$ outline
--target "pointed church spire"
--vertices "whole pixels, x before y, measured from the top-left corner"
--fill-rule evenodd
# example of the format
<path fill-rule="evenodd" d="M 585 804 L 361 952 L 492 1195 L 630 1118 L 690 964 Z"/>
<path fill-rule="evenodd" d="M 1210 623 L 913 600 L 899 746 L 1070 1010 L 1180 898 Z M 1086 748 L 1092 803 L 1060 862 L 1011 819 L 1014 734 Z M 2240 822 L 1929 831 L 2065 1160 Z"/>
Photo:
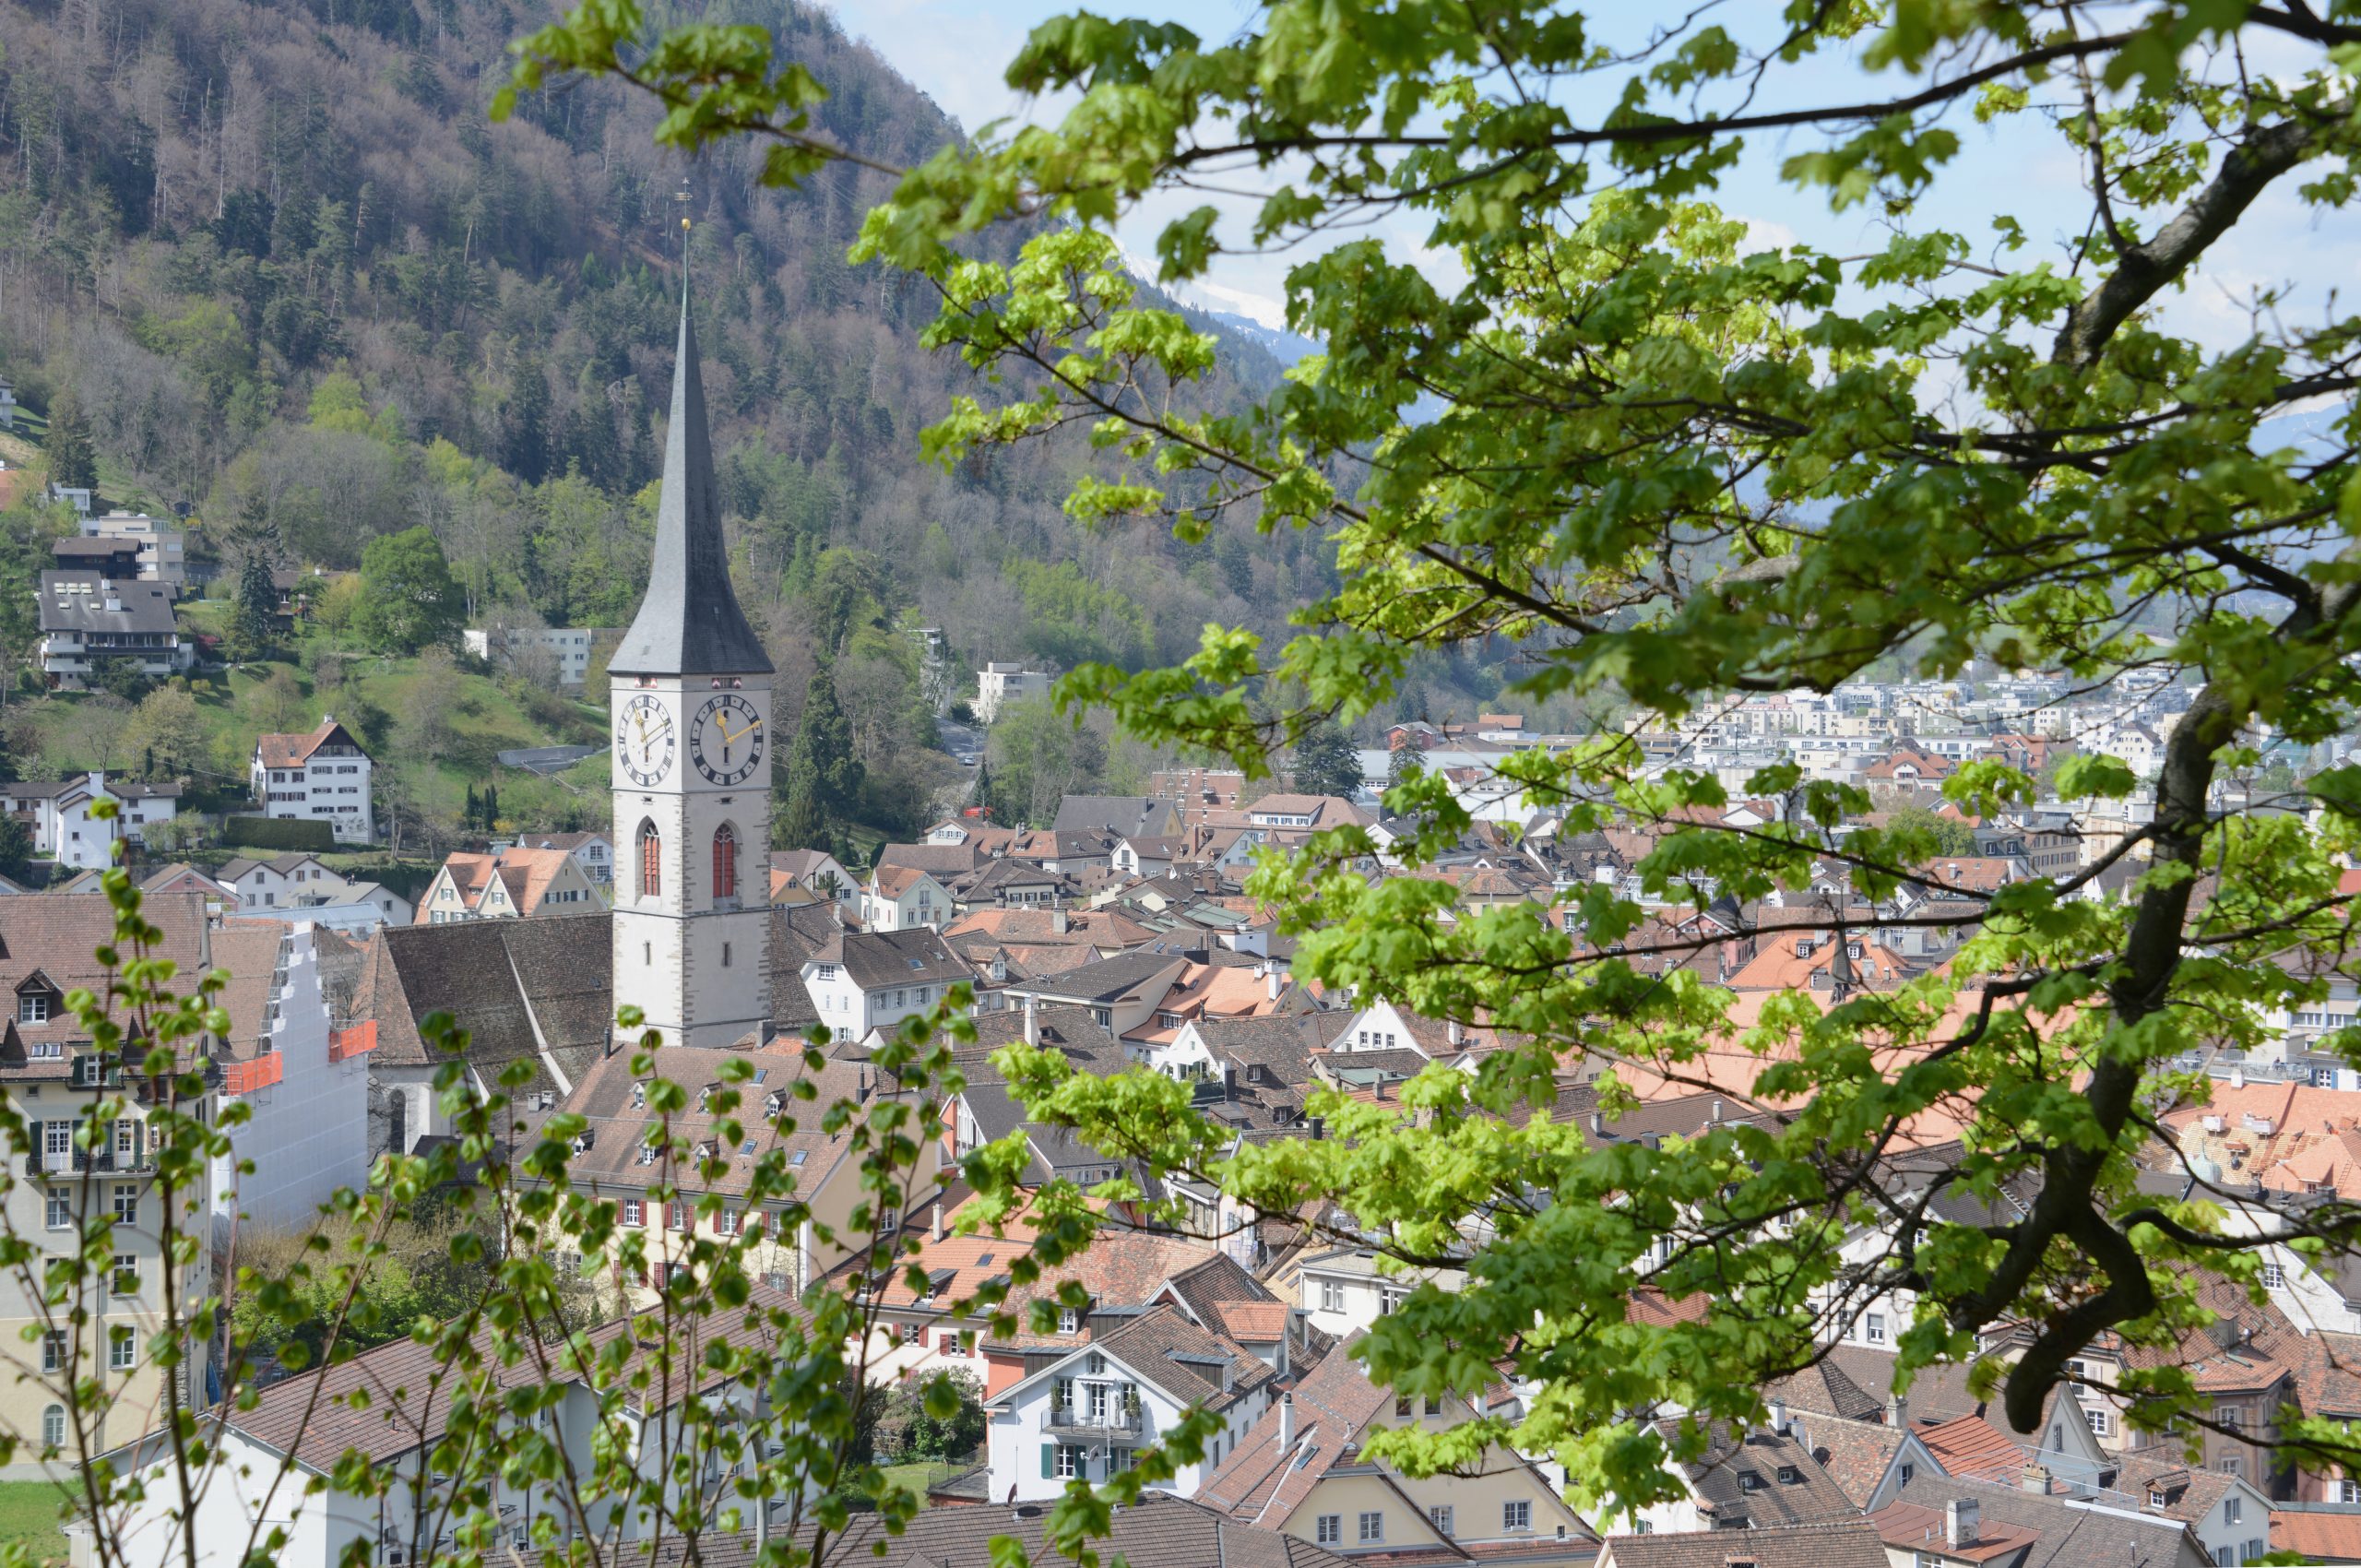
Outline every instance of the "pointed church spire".
<path fill-rule="evenodd" d="M 773 667 L 739 605 L 729 576 L 699 362 L 684 266 L 678 343 L 652 569 L 643 603 L 609 664 L 611 673 L 648 675 L 772 672 Z"/>

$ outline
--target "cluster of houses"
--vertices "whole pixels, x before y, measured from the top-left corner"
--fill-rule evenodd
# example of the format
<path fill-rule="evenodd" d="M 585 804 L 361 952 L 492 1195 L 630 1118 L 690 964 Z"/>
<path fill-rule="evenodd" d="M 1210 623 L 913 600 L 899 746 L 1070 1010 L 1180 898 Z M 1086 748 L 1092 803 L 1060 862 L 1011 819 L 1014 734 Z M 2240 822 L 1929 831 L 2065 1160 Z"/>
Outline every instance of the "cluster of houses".
<path fill-rule="evenodd" d="M 857 874 L 824 853 L 768 849 L 771 666 L 729 586 L 693 327 L 684 308 L 649 590 L 607 660 L 615 741 L 611 834 L 532 835 L 448 861 L 414 909 L 299 854 L 161 877 L 148 901 L 183 969 L 231 967 L 230 1029 L 197 1044 L 209 1093 L 250 1111 L 208 1202 L 222 1246 L 238 1224 L 288 1224 L 384 1154 L 413 1154 L 455 1133 L 428 1018 L 462 1020 L 461 1079 L 510 1095 L 518 1134 L 489 1154 L 511 1191 L 563 1180 L 646 1238 L 649 1265 L 594 1281 L 629 1316 L 663 1301 L 702 1238 L 744 1246 L 775 1300 L 833 1285 L 874 1321 L 867 1362 L 881 1384 L 957 1369 L 981 1389 L 987 1440 L 895 1548 L 852 1526 L 880 1554 L 983 1568 L 994 1535 L 1040 1536 L 1043 1505 L 1068 1487 L 1120 1475 L 1188 1412 L 1212 1419 L 1205 1452 L 1116 1518 L 1113 1547 L 1141 1564 L 1442 1568 L 1472 1561 L 1611 1568 L 2194 1568 L 2288 1552 L 2361 1562 L 2361 1474 L 2289 1466 L 2268 1444 L 2288 1418 L 2361 1418 L 2361 1275 L 2291 1248 L 2272 1250 L 2260 1291 L 2208 1281 L 2209 1320 L 2173 1350 L 2213 1408 L 2200 1437 L 2159 1439 L 2126 1420 L 2129 1380 L 2160 1358 L 2101 1337 L 2027 1433 L 2012 1430 L 1960 1365 L 1900 1376 L 1894 1346 L 1913 1304 L 1888 1295 L 1828 1312 L 1819 1361 L 1762 1391 L 1765 1420 L 1711 1429 L 1672 1500 L 1613 1519 L 1579 1513 L 1552 1458 L 1495 1444 L 1445 1476 L 1410 1477 L 1369 1451 L 1371 1432 L 1514 1415 L 1543 1392 L 1513 1378 L 1436 1399 L 1404 1395 L 1368 1377 L 1356 1341 L 1414 1291 L 1459 1289 L 1456 1267 L 1398 1268 L 1347 1212 L 1266 1217 L 1033 1120 L 992 1058 L 1020 1041 L 1095 1075 L 1143 1068 L 1181 1082 L 1234 1147 L 1324 1136 L 1316 1092 L 1385 1107 L 1420 1073 L 1467 1071 L 1524 1042 L 1480 1018 L 1433 1018 L 1311 982 L 1244 879 L 1257 854 L 1349 823 L 1369 831 L 1368 878 L 1417 874 L 1449 885 L 1451 920 L 1516 903 L 1551 912 L 1605 883 L 1648 907 L 1634 960 L 1691 968 L 1752 1010 L 1783 993 L 1833 1005 L 1949 962 L 1929 915 L 1975 911 L 2001 886 L 2089 859 L 2093 824 L 2046 807 L 1970 820 L 1926 791 L 1960 763 L 1997 754 L 2041 772 L 2068 742 L 2044 723 L 1952 737 L 1902 725 L 1918 699 L 1740 704 L 1736 722 L 1640 738 L 1668 760 L 1828 740 L 1888 814 L 1923 804 L 1964 845 L 1886 900 L 1862 900 L 1834 856 L 1799 892 L 1742 902 L 1706 885 L 1652 891 L 1641 864 L 1666 831 L 1694 822 L 1742 832 L 1786 817 L 1778 799 L 1584 833 L 1494 794 L 1462 843 L 1413 871 L 1389 852 L 1407 829 L 1357 796 L 1252 792 L 1237 775 L 1176 769 L 1136 796 L 1074 796 L 1038 831 L 955 816 Z M 163 1370 L 153 1353 L 165 1269 L 142 1111 L 94 1129 L 87 1102 L 115 1079 L 62 1006 L 108 929 L 102 898 L 0 898 L 0 975 L 18 999 L 0 1042 L 0 1090 L 34 1130 L 25 1177 L 6 1194 L 18 1231 L 74 1253 L 77 1204 L 112 1204 L 125 1249 L 104 1314 L 51 1332 L 38 1303 L 0 1296 L 0 1335 L 39 1348 L 43 1371 L 0 1393 L 0 1414 L 20 1435 L 60 1431 L 56 1380 L 80 1371 L 110 1392 L 101 1447 L 136 1469 L 172 1396 L 204 1411 L 226 1451 L 296 1467 L 303 1501 L 283 1503 L 291 1564 L 419 1562 L 442 1418 L 399 1392 L 428 1382 L 421 1347 L 402 1340 L 221 1404 L 200 1345 Z M 2270 1235 L 2284 1192 L 2361 1198 L 2361 1087 L 2316 1045 L 2361 1005 L 2341 980 L 2329 1004 L 2277 1022 L 2270 1048 L 2202 1054 L 2184 1065 L 2215 1092 L 2165 1116 L 2149 1180 L 2249 1193 L 2234 1218 Z M 877 1221 L 908 1250 L 889 1277 L 863 1268 L 855 1218 L 873 1199 L 849 1131 L 777 1112 L 807 1073 L 824 1106 L 915 1099 L 877 1063 L 880 1037 L 962 987 L 974 994 L 976 1043 L 957 1048 L 963 1087 L 934 1101 L 903 1211 Z M 967 1222 L 959 1162 L 988 1143 L 1020 1153 L 1026 1186 L 1130 1179 L 1154 1206 L 1107 1200 L 1097 1242 L 1019 1289 L 1019 1327 L 1003 1336 L 955 1311 L 1032 1244 L 1021 1218 L 991 1234 Z M 1706 1051 L 1681 1083 L 1633 1068 L 1626 1098 L 1601 1096 L 1596 1057 L 1570 1056 L 1534 1111 L 1591 1146 L 1681 1138 L 1777 1111 L 1751 1098 L 1759 1055 Z M 351 756 L 334 724 L 256 753 L 257 788 L 280 807 L 342 825 Z M 1491 749 L 1535 742 L 1513 714 L 1470 727 L 1403 726 L 1367 766 L 1380 779 L 1403 750 L 1463 783 Z M 227 1566 L 265 1503 L 231 1485 L 208 1497 L 196 1560 Z M 661 1402 L 640 1391 L 624 1443 L 667 1487 Z M 800 1221 L 758 1209 L 754 1167 L 777 1154 L 797 1173 Z M 498 1500 L 520 1553 L 551 1504 L 523 1484 Z M 712 1091 L 745 1084 L 765 1111 L 724 1141 Z M 668 1119 L 635 1066 L 647 1048 L 694 1108 Z M 556 1115 L 582 1122 L 564 1169 L 528 1157 Z M 346 1491 L 352 1453 L 402 1483 L 389 1499 Z M 1896 1179 L 1938 1167 L 1957 1127 L 1918 1136 Z M 559 1369 L 537 1374 L 590 1412 L 609 1392 Z M 303 1412 L 365 1390 L 372 1413 L 308 1425 Z M 618 1442 L 587 1417 L 544 1423 L 564 1444 Z M 658 1168 L 665 1127 L 695 1144 L 694 1169 Z M 1712 1313 L 1714 1301 L 1641 1297 L 1634 1313 Z M 1959 704 L 2043 705 L 2027 690 L 1951 694 Z M 718 1556 L 758 1556 L 763 1515 Z M 158 1487 L 143 1518 L 161 1531 L 172 1501 Z M 718 1521 L 729 1475 L 700 1478 Z M 1847 1244 L 1872 1253 L 1890 1240 L 1872 1223 Z"/>

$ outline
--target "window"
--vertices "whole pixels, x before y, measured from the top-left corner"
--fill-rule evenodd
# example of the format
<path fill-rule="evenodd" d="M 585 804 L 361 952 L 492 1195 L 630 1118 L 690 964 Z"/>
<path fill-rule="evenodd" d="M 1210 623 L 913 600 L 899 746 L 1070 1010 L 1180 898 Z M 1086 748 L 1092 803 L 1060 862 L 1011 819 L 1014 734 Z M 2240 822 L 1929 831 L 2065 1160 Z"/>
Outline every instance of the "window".
<path fill-rule="evenodd" d="M 1361 1544 L 1381 1543 L 1384 1540 L 1382 1511 L 1360 1511 L 1358 1522 L 1358 1539 Z"/>
<path fill-rule="evenodd" d="M 1342 1543 L 1341 1515 L 1331 1514 L 1318 1516 L 1316 1522 L 1316 1543 L 1323 1545 L 1337 1545 Z"/>
<path fill-rule="evenodd" d="M 1529 1500 L 1506 1501 L 1502 1506 L 1502 1526 L 1505 1533 L 1526 1532 L 1531 1529 L 1531 1503 Z"/>
<path fill-rule="evenodd" d="M 733 828 L 725 823 L 716 831 L 712 843 L 712 877 L 713 896 L 716 900 L 736 900 L 738 885 L 738 841 Z"/>
<path fill-rule="evenodd" d="M 1323 1281 L 1320 1285 L 1320 1310 L 1331 1312 L 1342 1311 L 1344 1307 L 1344 1289 L 1342 1284 L 1336 1281 Z"/>
<path fill-rule="evenodd" d="M 1906 1487 L 1915 1476 L 1915 1464 L 1905 1463 L 1900 1467 L 1900 1478 L 1903 1484 Z"/>
<path fill-rule="evenodd" d="M 48 1190 L 46 1205 L 46 1218 L 48 1229 L 55 1230 L 72 1229 L 74 1224 L 70 1189 L 59 1187 Z"/>
<path fill-rule="evenodd" d="M 1453 1508 L 1450 1505 L 1436 1505 L 1430 1508 L 1430 1515 L 1434 1528 L 1438 1534 L 1447 1538 L 1453 1535 Z"/>
<path fill-rule="evenodd" d="M 1058 1332 L 1062 1335 L 1071 1335 L 1076 1333 L 1080 1326 L 1080 1314 L 1077 1310 L 1070 1307 L 1060 1308 L 1058 1318 Z"/>
<path fill-rule="evenodd" d="M 633 1228 L 644 1225 L 644 1206 L 641 1199 L 625 1199 L 622 1206 L 623 1223 Z"/>
<path fill-rule="evenodd" d="M 2267 1289 L 2280 1289 L 2285 1286 L 2284 1269 L 2279 1263 L 2266 1261 L 2260 1266 L 2260 1283 Z"/>
<path fill-rule="evenodd" d="M 137 1256 L 130 1253 L 115 1253 L 113 1259 L 111 1285 L 114 1295 L 136 1295 L 139 1288 L 139 1269 Z"/>
<path fill-rule="evenodd" d="M 134 1331 L 128 1327 L 116 1327 L 111 1331 L 109 1349 L 109 1365 L 111 1370 L 125 1371 L 134 1368 L 136 1363 L 136 1342 Z"/>
<path fill-rule="evenodd" d="M 1394 1414 L 1397 1420 L 1407 1420 L 1413 1415 L 1413 1401 L 1409 1396 L 1402 1395 L 1396 1396 L 1394 1404 Z"/>
<path fill-rule="evenodd" d="M 139 1206 L 139 1187 L 135 1183 L 114 1183 L 113 1194 L 113 1212 L 115 1224 L 134 1227 L 138 1223 Z"/>
<path fill-rule="evenodd" d="M 20 995 L 18 1004 L 18 1022 L 33 1024 L 45 1023 L 50 1017 L 50 996 L 44 992 L 34 992 Z"/>
<path fill-rule="evenodd" d="M 721 1235 L 733 1236 L 739 1233 L 741 1222 L 740 1213 L 736 1208 L 725 1206 L 721 1211 L 716 1227 Z"/>
<path fill-rule="evenodd" d="M 53 1404 L 45 1408 L 42 1418 L 42 1442 L 46 1449 L 61 1449 L 65 1442 L 66 1425 L 66 1414 L 63 1406 Z"/>
<path fill-rule="evenodd" d="M 1883 1314 L 1875 1313 L 1866 1314 L 1865 1337 L 1868 1343 L 1874 1345 L 1885 1343 L 1885 1322 Z"/>
<path fill-rule="evenodd" d="M 2217 1467 L 2220 1473 L 2236 1477 L 2242 1476 L 2243 1468 L 2242 1457 L 2235 1455 L 2222 1456 Z"/>
<path fill-rule="evenodd" d="M 67 1336 L 64 1330 L 51 1330 L 44 1333 L 42 1340 L 42 1369 L 45 1373 L 56 1373 L 65 1371 L 67 1360 Z M 2348 1481 L 2345 1486 L 2349 1488 L 2355 1484 Z"/>
<path fill-rule="evenodd" d="M 2103 1407 L 2091 1407 L 2084 1410 L 2094 1435 L 2104 1437 L 2113 1435 L 2113 1412 Z"/>
<path fill-rule="evenodd" d="M 2239 1523 L 2241 1519 L 2241 1500 L 2236 1494 L 2233 1493 L 2225 1498 L 2223 1506 L 2225 1522 L 2230 1524 Z"/>
<path fill-rule="evenodd" d="M 1056 1474 L 1059 1479 L 1070 1479 L 1079 1478 L 1083 1472 L 1083 1448 L 1074 1444 L 1059 1444 L 1056 1456 Z"/>
<path fill-rule="evenodd" d="M 668 1206 L 668 1227 L 675 1231 L 688 1229 L 688 1218 L 687 1206 L 684 1201 L 676 1200 Z"/>
<path fill-rule="evenodd" d="M 2361 1480 L 2343 1479 L 2337 1483 L 2337 1502 L 2347 1504 L 2361 1503 Z"/>
<path fill-rule="evenodd" d="M 731 944 L 728 942 L 724 942 L 721 946 L 720 961 L 723 968 L 731 967 Z"/>
<path fill-rule="evenodd" d="M 661 897 L 661 837 L 652 820 L 644 820 L 639 829 L 637 837 L 640 863 L 638 894 L 642 898 Z"/>

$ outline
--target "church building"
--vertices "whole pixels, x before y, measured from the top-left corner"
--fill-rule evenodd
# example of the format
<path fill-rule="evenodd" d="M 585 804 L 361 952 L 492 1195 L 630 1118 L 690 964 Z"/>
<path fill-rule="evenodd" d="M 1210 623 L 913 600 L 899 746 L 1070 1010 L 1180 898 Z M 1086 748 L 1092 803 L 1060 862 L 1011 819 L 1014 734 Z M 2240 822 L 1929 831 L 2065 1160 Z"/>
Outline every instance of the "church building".
<path fill-rule="evenodd" d="M 537 1076 L 516 1096 L 523 1138 L 569 1098 L 602 1060 L 653 1030 L 666 1046 L 746 1050 L 820 1021 L 801 975 L 806 958 L 844 933 L 828 908 L 770 906 L 768 838 L 773 667 L 735 598 L 728 569 L 695 336 L 684 289 L 652 571 L 644 601 L 610 663 L 615 870 L 613 909 L 526 921 L 386 928 L 355 956 L 356 980 L 338 1026 L 372 1028 L 372 1149 L 414 1150 L 421 1139 L 448 1131 L 432 1086 L 441 1062 L 421 1042 L 417 1021 L 446 1010 L 470 1031 L 467 1063 L 487 1087 L 512 1061 L 532 1058 Z M 618 1031 L 613 1019 L 622 1006 L 637 1006 L 645 1019 L 638 1030 Z"/>
<path fill-rule="evenodd" d="M 767 965 L 771 663 L 736 600 L 729 576 L 696 343 L 684 290 L 652 573 L 642 606 L 609 662 L 613 743 L 613 825 L 621 861 L 612 914 L 612 972 L 617 1005 L 636 1005 L 666 1042 L 721 1047 L 765 1028 L 771 1016 Z"/>

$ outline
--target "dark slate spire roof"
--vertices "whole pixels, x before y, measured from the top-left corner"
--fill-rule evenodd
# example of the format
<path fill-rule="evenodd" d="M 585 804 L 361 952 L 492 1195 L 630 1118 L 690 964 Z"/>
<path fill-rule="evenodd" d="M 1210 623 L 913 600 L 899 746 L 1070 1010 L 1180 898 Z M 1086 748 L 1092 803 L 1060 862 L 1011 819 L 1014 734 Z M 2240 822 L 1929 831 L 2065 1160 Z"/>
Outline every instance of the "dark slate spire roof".
<path fill-rule="evenodd" d="M 728 572 L 698 355 L 684 280 L 671 403 L 652 572 L 642 605 L 608 665 L 611 674 L 769 673 L 774 668 L 736 600 Z"/>

